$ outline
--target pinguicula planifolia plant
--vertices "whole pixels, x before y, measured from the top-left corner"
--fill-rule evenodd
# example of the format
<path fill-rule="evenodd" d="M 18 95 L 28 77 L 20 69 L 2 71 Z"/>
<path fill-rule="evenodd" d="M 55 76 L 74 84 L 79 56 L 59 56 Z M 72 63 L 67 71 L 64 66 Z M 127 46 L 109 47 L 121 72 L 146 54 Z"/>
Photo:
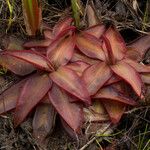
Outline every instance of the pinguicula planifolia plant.
<path fill-rule="evenodd" d="M 136 55 L 140 56 L 140 49 L 145 53 L 144 47 L 138 48 L 139 41 L 136 41 L 130 45 L 126 46 L 125 42 L 115 27 L 111 26 L 107 28 L 102 24 L 96 25 L 82 31 L 71 25 L 73 20 L 68 17 L 54 26 L 53 30 L 47 27 L 44 31 L 45 40 L 26 42 L 23 46 L 29 50 L 5 50 L 0 53 L 1 65 L 7 68 L 14 73 L 18 75 L 24 76 L 23 80 L 12 86 L 0 95 L 0 112 L 1 114 L 10 110 L 14 110 L 14 123 L 16 127 L 22 122 L 35 107 L 37 107 L 33 123 L 33 129 L 38 138 L 45 138 L 45 137 L 52 127 L 52 121 L 55 117 L 48 117 L 51 115 L 55 116 L 55 109 L 62 119 L 63 125 L 70 134 L 73 130 L 76 134 L 80 133 L 83 123 L 87 121 L 95 122 L 96 121 L 110 121 L 113 123 L 118 123 L 127 105 L 135 106 L 137 103 L 124 88 L 125 85 L 131 87 L 135 93 L 140 99 L 144 99 L 144 93 L 145 89 L 144 82 L 149 83 L 150 66 L 139 63 L 137 59 L 133 59 Z M 146 47 L 150 47 L 150 45 L 145 44 Z M 150 37 L 145 38 L 150 40 Z"/>

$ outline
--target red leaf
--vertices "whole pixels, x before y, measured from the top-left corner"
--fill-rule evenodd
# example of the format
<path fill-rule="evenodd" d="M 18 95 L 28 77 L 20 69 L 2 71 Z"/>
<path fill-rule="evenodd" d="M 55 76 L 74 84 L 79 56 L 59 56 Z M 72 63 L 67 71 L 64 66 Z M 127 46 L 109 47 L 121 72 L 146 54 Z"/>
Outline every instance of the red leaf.
<path fill-rule="evenodd" d="M 1 114 L 15 108 L 16 107 L 16 103 L 21 91 L 21 90 L 27 79 L 25 79 L 12 86 L 8 89 L 3 92 L 0 96 L 0 114 Z"/>
<path fill-rule="evenodd" d="M 32 76 L 26 81 L 26 82 L 22 89 L 19 97 L 17 101 L 17 104 L 14 116 L 14 120 L 15 126 L 17 126 L 25 119 L 28 114 L 32 109 L 32 108 L 36 106 L 39 101 L 43 98 L 50 88 L 52 84 L 51 80 L 50 79 L 47 74 L 43 74 L 41 75 L 37 74 Z"/>
<path fill-rule="evenodd" d="M 111 27 L 105 32 L 104 36 L 108 39 L 108 40 L 110 43 L 112 51 L 113 57 L 118 60 L 121 60 L 123 58 L 126 51 L 126 46 L 124 41 L 120 34 L 115 28 Z"/>
<path fill-rule="evenodd" d="M 89 57 L 88 57 L 85 55 L 80 53 L 76 50 L 72 57 L 70 61 L 72 62 L 81 61 L 86 62 L 84 63 L 91 64 L 92 65 L 97 63 L 101 61 L 97 59 L 93 59 Z"/>
<path fill-rule="evenodd" d="M 75 132 L 79 132 L 81 126 L 83 121 L 83 114 L 82 110 L 80 106 L 74 103 L 70 103 L 69 100 L 69 99 L 73 97 L 69 97 L 64 90 L 60 88 L 55 84 L 53 84 L 52 88 L 49 93 L 49 97 L 52 104 L 60 115 L 66 122 Z"/>
<path fill-rule="evenodd" d="M 150 72 L 150 65 L 146 65 L 142 64 L 130 59 L 123 59 L 123 61 L 127 63 L 129 65 L 133 67 L 136 71 L 141 72 L 147 73 Z"/>
<path fill-rule="evenodd" d="M 78 136 L 77 135 L 71 127 L 61 118 L 61 123 L 63 127 L 68 134 L 71 138 L 76 140 Z"/>
<path fill-rule="evenodd" d="M 7 55 L 1 55 L 0 58 L 0 63 L 3 67 L 8 69 L 9 70 L 10 70 L 14 73 L 18 75 L 24 76 L 25 75 L 29 74 L 35 70 L 35 69 L 32 64 L 30 64 L 24 61 L 14 57 Z"/>
<path fill-rule="evenodd" d="M 104 25 L 102 24 L 100 24 L 93 26 L 83 31 L 94 36 L 99 39 L 103 33 L 104 33 L 106 29 Z"/>
<path fill-rule="evenodd" d="M 90 104 L 91 100 L 90 102 L 90 97 L 85 85 L 85 84 L 76 73 L 76 72 L 64 66 L 63 67 L 59 67 L 59 69 L 57 71 L 50 73 L 50 76 L 53 81 L 62 88 L 64 89 L 73 95 L 77 97 L 83 101 L 89 104 Z"/>
<path fill-rule="evenodd" d="M 147 51 L 150 47 L 150 35 L 146 35 L 146 36 L 141 37 L 133 41 L 127 45 L 128 47 L 129 48 L 135 50 L 140 53 L 141 58 L 143 58 Z"/>
<path fill-rule="evenodd" d="M 102 43 L 95 37 L 89 34 L 83 32 L 79 34 L 76 37 L 76 44 L 80 51 L 82 52 L 89 57 L 94 58 L 100 59 L 101 60 L 105 60 L 105 56 L 104 52 L 102 48 Z"/>
<path fill-rule="evenodd" d="M 30 63 L 40 69 L 43 69 L 47 71 L 51 71 L 53 69 L 50 63 L 47 59 L 47 58 L 42 55 L 41 55 L 38 53 L 34 51 L 30 50 L 23 50 L 21 51 L 13 51 L 9 52 L 11 51 L 6 51 L 2 53 L 1 54 L 5 56 L 9 56 L 10 58 L 10 56 L 14 58 L 14 57 L 19 59 L 22 60 L 26 61 L 26 62 Z"/>
<path fill-rule="evenodd" d="M 98 63 L 89 67 L 90 68 L 87 68 L 83 74 L 83 77 L 82 77 L 86 84 L 88 90 L 90 94 L 90 95 L 94 95 L 107 81 L 112 75 L 112 73 L 108 66 L 103 62 L 102 63 Z"/>
<path fill-rule="evenodd" d="M 33 134 L 35 138 L 36 138 L 39 143 L 41 143 L 45 141 L 46 136 L 52 132 L 55 124 L 56 112 L 53 106 L 49 104 L 44 104 L 43 103 L 39 104 L 36 108 L 36 111 L 34 115 L 32 126 L 33 126 Z"/>
<path fill-rule="evenodd" d="M 120 81 L 122 79 L 120 77 L 115 74 L 113 74 L 111 78 L 104 84 L 105 86 L 108 85 L 113 84 Z"/>
<path fill-rule="evenodd" d="M 71 58 L 72 57 L 75 44 L 75 40 L 74 37 L 70 36 L 61 40 L 57 40 L 51 44 L 48 48 L 47 56 L 53 65 L 57 68 L 61 65 L 66 65 L 69 61 Z"/>
<path fill-rule="evenodd" d="M 51 44 L 52 40 L 50 39 L 46 39 L 44 40 L 35 40 L 37 41 L 33 40 L 35 41 L 30 41 L 23 44 L 24 47 L 27 48 L 36 48 L 39 47 L 37 48 L 43 47 L 44 47 L 44 48 L 49 46 Z"/>
<path fill-rule="evenodd" d="M 69 63 L 66 67 L 71 69 L 75 71 L 78 75 L 78 76 L 82 76 L 82 74 L 85 69 L 90 66 L 90 65 L 81 61 L 77 61 L 73 63 Z"/>
<path fill-rule="evenodd" d="M 135 61 L 141 61 L 142 59 L 142 58 L 141 54 L 137 51 L 131 48 L 127 47 L 127 51 L 126 52 L 125 57 L 131 59 Z"/>
<path fill-rule="evenodd" d="M 47 29 L 45 30 L 44 31 L 44 37 L 47 39 L 54 39 L 54 34 L 53 36 L 52 30 Z"/>
<path fill-rule="evenodd" d="M 141 79 L 137 71 L 132 67 L 126 63 L 122 61 L 119 62 L 115 65 L 111 66 L 111 68 L 114 72 L 115 73 L 131 85 L 134 90 L 137 94 L 139 96 L 142 98 L 143 96 L 142 92 L 143 84 Z"/>
<path fill-rule="evenodd" d="M 119 122 L 121 118 L 121 117 L 123 114 L 125 110 L 126 105 L 125 105 L 122 103 L 115 101 L 107 100 L 105 101 L 104 99 L 103 103 L 109 115 L 112 122 L 113 123 L 115 124 Z"/>
<path fill-rule="evenodd" d="M 54 26 L 53 31 L 53 35 L 56 37 L 57 36 L 63 31 L 69 27 L 70 27 L 73 20 L 72 18 L 68 17 L 64 19 L 62 19 Z"/>
<path fill-rule="evenodd" d="M 104 101 L 108 101 L 106 100 L 108 99 L 112 101 L 117 101 L 125 104 L 132 105 L 136 105 L 136 102 L 131 99 L 130 99 L 124 95 L 124 94 L 120 92 L 116 89 L 110 86 L 106 86 L 108 87 L 105 87 L 101 89 L 95 94 L 93 98 L 103 99 L 107 99 Z"/>

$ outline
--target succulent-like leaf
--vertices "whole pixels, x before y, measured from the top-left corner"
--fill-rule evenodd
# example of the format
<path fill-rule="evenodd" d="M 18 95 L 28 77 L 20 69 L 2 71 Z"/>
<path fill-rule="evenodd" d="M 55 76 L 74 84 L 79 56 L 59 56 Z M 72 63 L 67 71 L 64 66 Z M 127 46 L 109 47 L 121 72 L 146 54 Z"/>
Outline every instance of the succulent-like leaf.
<path fill-rule="evenodd" d="M 54 26 L 53 31 L 53 35 L 56 37 L 57 36 L 64 30 L 71 26 L 72 20 L 73 22 L 73 19 L 69 17 L 68 17 L 64 19 L 62 19 Z"/>
<path fill-rule="evenodd" d="M 66 67 L 71 69 L 75 71 L 78 75 L 78 76 L 82 76 L 82 74 L 85 69 L 90 66 L 90 65 L 81 61 L 77 61 L 73 63 L 69 63 Z"/>
<path fill-rule="evenodd" d="M 142 87 L 143 89 L 143 84 L 141 79 L 137 71 L 132 67 L 126 63 L 122 61 L 119 62 L 115 65 L 111 66 L 111 68 L 114 72 L 115 73 L 131 85 L 134 90 L 137 94 L 139 96 L 142 98 L 143 98 Z"/>
<path fill-rule="evenodd" d="M 125 110 L 126 105 L 122 103 L 115 101 L 107 100 L 105 101 L 104 99 L 103 104 L 105 107 L 109 115 L 112 122 L 113 123 L 115 124 L 119 122 L 121 118 L 121 117 L 123 114 Z"/>
<path fill-rule="evenodd" d="M 27 48 L 35 48 L 39 47 L 37 48 L 43 47 L 43 48 L 47 47 L 51 44 L 52 40 L 50 39 L 47 39 L 43 40 L 38 40 L 40 41 L 36 40 L 37 41 L 33 40 L 35 41 L 30 41 L 23 44 L 24 47 Z"/>
<path fill-rule="evenodd" d="M 50 73 L 50 76 L 53 81 L 62 88 L 64 89 L 73 95 L 77 97 L 83 101 L 89 104 L 90 102 L 90 97 L 85 85 L 85 84 L 77 74 L 76 72 L 64 66 L 63 67 L 59 67 L 59 69 L 57 71 Z"/>
<path fill-rule="evenodd" d="M 100 59 L 101 60 L 105 60 L 105 56 L 104 52 L 102 48 L 102 44 L 97 38 L 92 35 L 82 32 L 83 33 L 78 34 L 76 37 L 76 44 L 80 51 L 82 52 L 89 57 L 94 58 Z"/>
<path fill-rule="evenodd" d="M 90 94 L 90 95 L 94 95 L 107 81 L 112 76 L 112 72 L 108 66 L 103 62 L 99 62 L 101 63 L 98 63 L 94 65 L 91 66 L 84 71 L 82 78 L 85 82 L 88 90 Z"/>
<path fill-rule="evenodd" d="M 6 90 L 2 93 L 1 92 L 0 99 L 0 114 L 1 114 L 15 108 L 16 106 L 17 100 L 19 96 L 23 86 L 24 86 L 25 83 L 27 79 L 25 79 L 12 86 L 8 89 Z"/>
<path fill-rule="evenodd" d="M 107 86 L 105 85 L 110 85 L 118 82 L 122 79 L 121 78 L 115 74 L 113 74 L 109 80 L 103 85 Z"/>
<path fill-rule="evenodd" d="M 17 51 L 13 50 L 15 51 L 6 51 L 0 54 L 3 56 L 3 55 L 5 56 L 9 56 L 17 58 L 21 60 L 23 60 L 29 63 L 30 63 L 38 68 L 43 70 L 50 71 L 53 69 L 50 63 L 46 58 L 45 56 L 41 55 L 40 54 L 36 52 L 31 50 L 27 50 Z"/>
<path fill-rule="evenodd" d="M 61 65 L 66 65 L 70 60 L 73 54 L 73 52 L 75 44 L 75 38 L 73 36 L 69 36 L 69 37 L 62 39 L 61 41 L 57 40 L 54 42 L 48 47 L 48 51 L 47 55 L 50 61 L 56 68 L 60 66 Z"/>
<path fill-rule="evenodd" d="M 45 39 L 54 39 L 54 34 L 53 36 L 52 30 L 48 29 L 47 29 L 45 30 L 44 31 L 44 35 Z"/>
<path fill-rule="evenodd" d="M 33 65 L 17 58 L 7 55 L 0 55 L 0 63 L 2 67 L 3 65 L 3 67 L 8 69 L 9 70 L 10 70 L 14 73 L 18 75 L 19 75 L 23 76 L 28 74 L 34 71 L 35 69 Z"/>
<path fill-rule="evenodd" d="M 33 126 L 33 134 L 35 138 L 36 138 L 38 142 L 42 143 L 45 140 L 46 136 L 52 132 L 55 124 L 56 112 L 54 108 L 51 104 L 46 104 L 42 103 L 40 104 L 36 107 L 36 111 L 34 115 L 32 126 Z"/>
<path fill-rule="evenodd" d="M 92 26 L 89 28 L 83 31 L 94 36 L 99 39 L 105 31 L 106 29 L 106 27 L 102 24 L 97 24 L 99 25 Z"/>
<path fill-rule="evenodd" d="M 66 122 L 75 132 L 79 132 L 79 130 L 82 124 L 83 120 L 83 113 L 81 107 L 75 103 L 70 103 L 69 101 L 70 97 L 71 99 L 73 98 L 68 95 L 67 94 L 64 90 L 60 88 L 55 84 L 53 84 L 52 88 L 49 93 L 49 97 L 52 104 L 60 115 Z"/>
<path fill-rule="evenodd" d="M 130 59 L 124 59 L 123 61 L 125 62 L 131 66 L 136 70 L 138 70 L 136 71 L 143 73 L 141 72 L 146 73 L 150 72 L 150 65 L 146 65 L 142 64 Z"/>
<path fill-rule="evenodd" d="M 131 59 L 135 61 L 142 61 L 142 57 L 141 54 L 137 51 L 131 48 L 127 47 L 127 51 L 126 52 L 125 57 Z"/>
<path fill-rule="evenodd" d="M 63 127 L 68 134 L 72 139 L 77 139 L 77 137 L 78 137 L 76 133 L 64 120 L 64 119 L 61 118 L 61 123 Z M 79 134 L 79 133 L 78 132 L 78 134 Z"/>
<path fill-rule="evenodd" d="M 30 35 L 34 35 L 36 34 L 37 30 L 39 30 L 42 19 L 42 16 L 41 7 L 38 0 L 22 0 L 23 11 L 25 24 L 26 26 L 27 33 Z"/>
<path fill-rule="evenodd" d="M 37 74 L 32 76 L 26 81 L 26 82 L 22 89 L 19 97 L 17 101 L 17 104 L 14 116 L 14 120 L 15 126 L 18 126 L 26 117 L 32 109 L 32 108 L 36 106 L 39 101 L 43 98 L 50 88 L 52 84 L 52 82 L 47 74 Z"/>
<path fill-rule="evenodd" d="M 133 41 L 127 45 L 128 47 L 129 48 L 135 50 L 139 53 L 140 53 L 141 58 L 143 58 L 145 54 L 150 47 L 150 35 L 146 35 L 146 36 L 141 37 Z"/>
<path fill-rule="evenodd" d="M 93 58 L 88 57 L 85 55 L 80 53 L 76 50 L 73 55 L 70 61 L 72 62 L 81 61 L 85 62 L 85 63 L 93 65 L 94 64 L 98 63 L 100 60 L 96 59 L 91 59 Z"/>
<path fill-rule="evenodd" d="M 104 34 L 104 35 L 108 40 L 109 41 L 111 46 L 112 52 L 113 57 L 117 60 L 121 60 L 123 58 L 126 51 L 126 47 L 125 43 L 120 34 L 114 27 L 110 27 Z"/>
<path fill-rule="evenodd" d="M 131 99 L 127 97 L 122 93 L 120 92 L 116 89 L 110 86 L 106 86 L 108 87 L 105 87 L 101 89 L 95 94 L 93 98 L 104 99 L 106 99 L 107 102 L 107 98 L 108 99 L 112 101 L 116 101 L 126 104 L 131 105 L 135 106 L 133 105 L 136 105 L 136 102 Z"/>

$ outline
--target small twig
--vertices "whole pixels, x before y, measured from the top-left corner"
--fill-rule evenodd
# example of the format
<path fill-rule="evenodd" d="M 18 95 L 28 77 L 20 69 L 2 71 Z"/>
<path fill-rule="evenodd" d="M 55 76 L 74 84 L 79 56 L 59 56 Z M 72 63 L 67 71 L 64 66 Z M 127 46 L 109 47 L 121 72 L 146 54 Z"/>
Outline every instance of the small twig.
<path fill-rule="evenodd" d="M 130 114 L 141 109 L 150 108 L 150 106 L 143 106 L 141 107 L 135 108 L 131 110 L 124 112 L 124 114 Z"/>
<path fill-rule="evenodd" d="M 86 148 L 96 140 L 96 137 L 94 137 L 89 141 L 81 148 L 78 150 L 85 150 L 85 148 Z"/>
<path fill-rule="evenodd" d="M 84 146 L 79 149 L 80 150 L 85 150 L 85 148 L 86 148 L 91 144 L 98 138 L 100 137 L 94 136 L 91 140 L 87 142 Z M 106 128 L 105 127 L 101 133 L 102 134 L 110 127 L 111 123 L 107 125 Z M 95 135 L 96 135 L 96 134 L 95 133 Z"/>

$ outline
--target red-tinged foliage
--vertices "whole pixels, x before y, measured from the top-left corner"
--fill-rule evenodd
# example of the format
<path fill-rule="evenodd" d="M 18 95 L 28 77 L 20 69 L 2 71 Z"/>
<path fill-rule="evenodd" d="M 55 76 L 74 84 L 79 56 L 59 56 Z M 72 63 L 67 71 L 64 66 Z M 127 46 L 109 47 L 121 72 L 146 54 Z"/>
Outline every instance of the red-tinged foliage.
<path fill-rule="evenodd" d="M 111 66 L 111 68 L 114 72 L 115 73 L 130 84 L 133 88 L 139 97 L 140 96 L 142 98 L 143 98 L 142 87 L 143 89 L 143 84 L 141 79 L 139 75 L 134 68 L 129 65 L 126 62 L 125 64 L 122 60 L 122 62 L 120 62 L 115 65 Z"/>
<path fill-rule="evenodd" d="M 17 126 L 25 119 L 28 114 L 32 109 L 35 105 L 37 105 L 40 101 L 46 94 L 52 85 L 52 81 L 50 80 L 48 75 L 44 74 L 36 74 L 32 76 L 25 82 L 25 83 L 20 93 L 18 98 L 17 99 L 17 103 L 15 112 L 14 116 L 14 120 L 15 126 Z"/>
<path fill-rule="evenodd" d="M 24 79 L 20 82 L 12 86 L 8 89 L 2 93 L 1 92 L 0 99 L 0 114 L 1 114 L 10 110 L 14 109 L 16 106 L 18 97 L 22 89 L 22 88 L 24 85 L 27 79 L 26 78 Z"/>
<path fill-rule="evenodd" d="M 99 99 L 100 101 L 100 99 L 104 100 L 104 98 L 107 102 L 107 99 L 111 100 L 112 102 L 115 101 L 126 104 L 133 105 L 133 106 L 136 105 L 136 102 L 131 99 L 130 100 L 127 96 L 126 97 L 124 93 L 122 93 L 118 90 L 111 86 L 107 86 L 105 87 L 100 89 L 100 91 L 99 91 L 95 94 L 93 98 Z"/>
<path fill-rule="evenodd" d="M 92 65 L 84 71 L 82 78 L 85 82 L 89 93 L 91 94 L 89 95 L 94 95 L 105 83 L 106 82 L 109 80 L 112 75 L 112 73 L 110 69 L 111 68 L 108 68 L 104 62 L 100 62 L 100 63 Z"/>
<path fill-rule="evenodd" d="M 8 55 L 11 59 L 11 57 L 13 58 L 17 58 L 21 60 L 22 63 L 22 60 L 31 64 L 36 67 L 46 71 L 50 71 L 53 70 L 53 66 L 52 68 L 51 64 L 47 58 L 42 55 L 41 55 L 38 53 L 34 51 L 30 50 L 14 51 L 16 50 L 12 51 L 14 50 L 10 51 L 5 51 L 1 53 L 2 57 L 5 56 L 7 57 Z M 11 66 L 9 66 L 10 68 L 11 71 Z M 11 63 L 8 64 L 12 65 Z"/>
<path fill-rule="evenodd" d="M 99 24 L 86 29 L 82 31 L 77 31 L 75 27 L 71 25 L 73 20 L 68 17 L 54 26 L 53 30 L 48 27 L 43 27 L 44 31 L 44 39 L 39 41 L 33 41 L 23 44 L 28 50 L 7 50 L 0 53 L 1 60 L 0 64 L 16 74 L 23 76 L 28 75 L 27 79 L 24 79 L 4 92 L 0 96 L 0 113 L 3 113 L 12 109 L 15 109 L 14 122 L 16 126 L 20 124 L 35 107 L 37 107 L 33 123 L 33 129 L 35 137 L 40 141 L 43 141 L 52 128 L 55 114 L 54 109 L 57 111 L 60 116 L 65 129 L 74 139 L 80 131 L 84 122 L 99 122 L 110 121 L 113 123 L 118 123 L 125 110 L 128 105 L 133 106 L 137 104 L 134 99 L 125 89 L 123 85 L 126 85 L 132 89 L 140 98 L 144 98 L 144 91 L 146 90 L 143 83 L 150 84 L 150 66 L 138 62 L 146 51 L 149 46 L 148 42 L 149 38 L 148 36 L 143 38 L 146 48 L 141 44 L 142 38 L 129 45 L 127 48 L 123 39 L 115 27 L 112 26 L 107 29 L 105 25 Z M 142 55 L 139 50 L 137 46 L 141 47 Z M 9 61 L 8 61 L 4 58 L 9 58 Z M 31 75 L 30 73 L 34 71 Z"/>
<path fill-rule="evenodd" d="M 129 54 L 131 55 L 132 53 L 136 53 L 134 52 L 135 50 L 138 54 L 136 58 L 138 60 L 142 60 L 147 51 L 150 47 L 150 35 L 147 35 L 143 36 L 131 42 L 132 43 L 127 44 L 128 49 L 130 50 Z"/>
<path fill-rule="evenodd" d="M 50 77 L 53 81 L 54 82 L 61 87 L 73 95 L 77 97 L 81 100 L 89 104 L 91 103 L 89 96 L 88 90 L 86 88 L 85 82 L 79 78 L 79 77 L 76 72 L 64 66 L 65 67 L 60 67 L 57 71 L 50 73 Z"/>
<path fill-rule="evenodd" d="M 101 60 L 105 60 L 105 56 L 104 52 L 102 48 L 102 43 L 95 37 L 94 36 L 83 32 L 84 33 L 77 34 L 76 39 L 76 44 L 80 51 L 82 52 L 89 57 L 94 58 L 100 59 Z"/>
<path fill-rule="evenodd" d="M 82 32 L 85 32 L 96 37 L 96 38 L 100 38 L 106 30 L 106 28 L 103 24 L 99 24 L 99 25 L 92 26 Z"/>
<path fill-rule="evenodd" d="M 100 61 L 97 59 L 93 59 L 85 55 L 80 53 L 79 50 L 75 50 L 73 55 L 70 61 L 70 62 L 74 62 L 73 63 L 78 61 L 82 61 L 90 65 L 98 63 Z"/>
<path fill-rule="evenodd" d="M 124 52 L 125 54 L 126 49 L 124 41 L 121 36 L 118 32 L 114 27 L 109 27 L 109 28 L 104 34 L 104 38 L 105 36 L 108 40 L 110 44 L 109 50 L 108 48 L 107 50 L 109 54 L 111 52 L 109 52 L 111 48 L 112 51 L 112 56 L 110 56 L 115 58 L 113 59 L 120 60 L 124 57 Z M 105 44 L 108 45 L 108 43 Z"/>
<path fill-rule="evenodd" d="M 74 103 L 70 103 L 70 100 L 68 100 L 73 98 L 71 97 L 67 94 L 66 93 L 65 91 L 61 89 L 60 89 L 55 83 L 49 93 L 49 97 L 50 101 L 57 111 L 61 116 L 67 123 L 75 132 L 80 132 L 80 130 L 83 120 L 83 114 L 82 109 L 80 105 Z"/>
<path fill-rule="evenodd" d="M 75 61 L 77 62 L 67 64 L 66 67 L 72 69 L 70 70 L 74 70 L 78 75 L 79 76 L 81 77 L 84 70 L 90 66 L 90 65 L 84 62 L 80 61 Z"/>
<path fill-rule="evenodd" d="M 29 63 L 22 60 L 18 60 L 17 58 L 9 56 L 8 54 L 7 56 L 5 55 L 2 56 L 1 54 L 0 62 L 1 66 L 10 70 L 14 73 L 21 76 L 27 75 L 31 73 L 35 70 L 34 66 L 30 64 Z"/>
<path fill-rule="evenodd" d="M 73 36 L 68 36 L 70 37 L 65 37 L 67 38 L 60 40 L 62 41 L 57 41 L 57 40 L 51 44 L 49 48 L 48 47 L 48 51 L 47 55 L 52 64 L 55 64 L 56 69 L 57 68 L 62 65 L 66 65 L 70 60 L 73 54 L 74 49 L 75 45 L 75 37 Z"/>
<path fill-rule="evenodd" d="M 66 18 L 61 20 L 54 26 L 53 31 L 54 32 L 52 32 L 55 37 L 59 35 L 61 33 L 66 29 L 69 27 L 70 27 L 70 26 L 73 21 L 73 19 L 69 17 Z"/>
<path fill-rule="evenodd" d="M 32 48 L 30 47 L 34 48 L 37 48 L 42 47 L 40 48 L 44 47 L 43 48 L 47 47 L 51 44 L 52 40 L 50 39 L 46 39 L 42 40 L 38 40 L 40 41 L 34 40 L 36 41 L 30 41 L 26 43 L 25 42 L 23 46 L 26 48 Z"/>

